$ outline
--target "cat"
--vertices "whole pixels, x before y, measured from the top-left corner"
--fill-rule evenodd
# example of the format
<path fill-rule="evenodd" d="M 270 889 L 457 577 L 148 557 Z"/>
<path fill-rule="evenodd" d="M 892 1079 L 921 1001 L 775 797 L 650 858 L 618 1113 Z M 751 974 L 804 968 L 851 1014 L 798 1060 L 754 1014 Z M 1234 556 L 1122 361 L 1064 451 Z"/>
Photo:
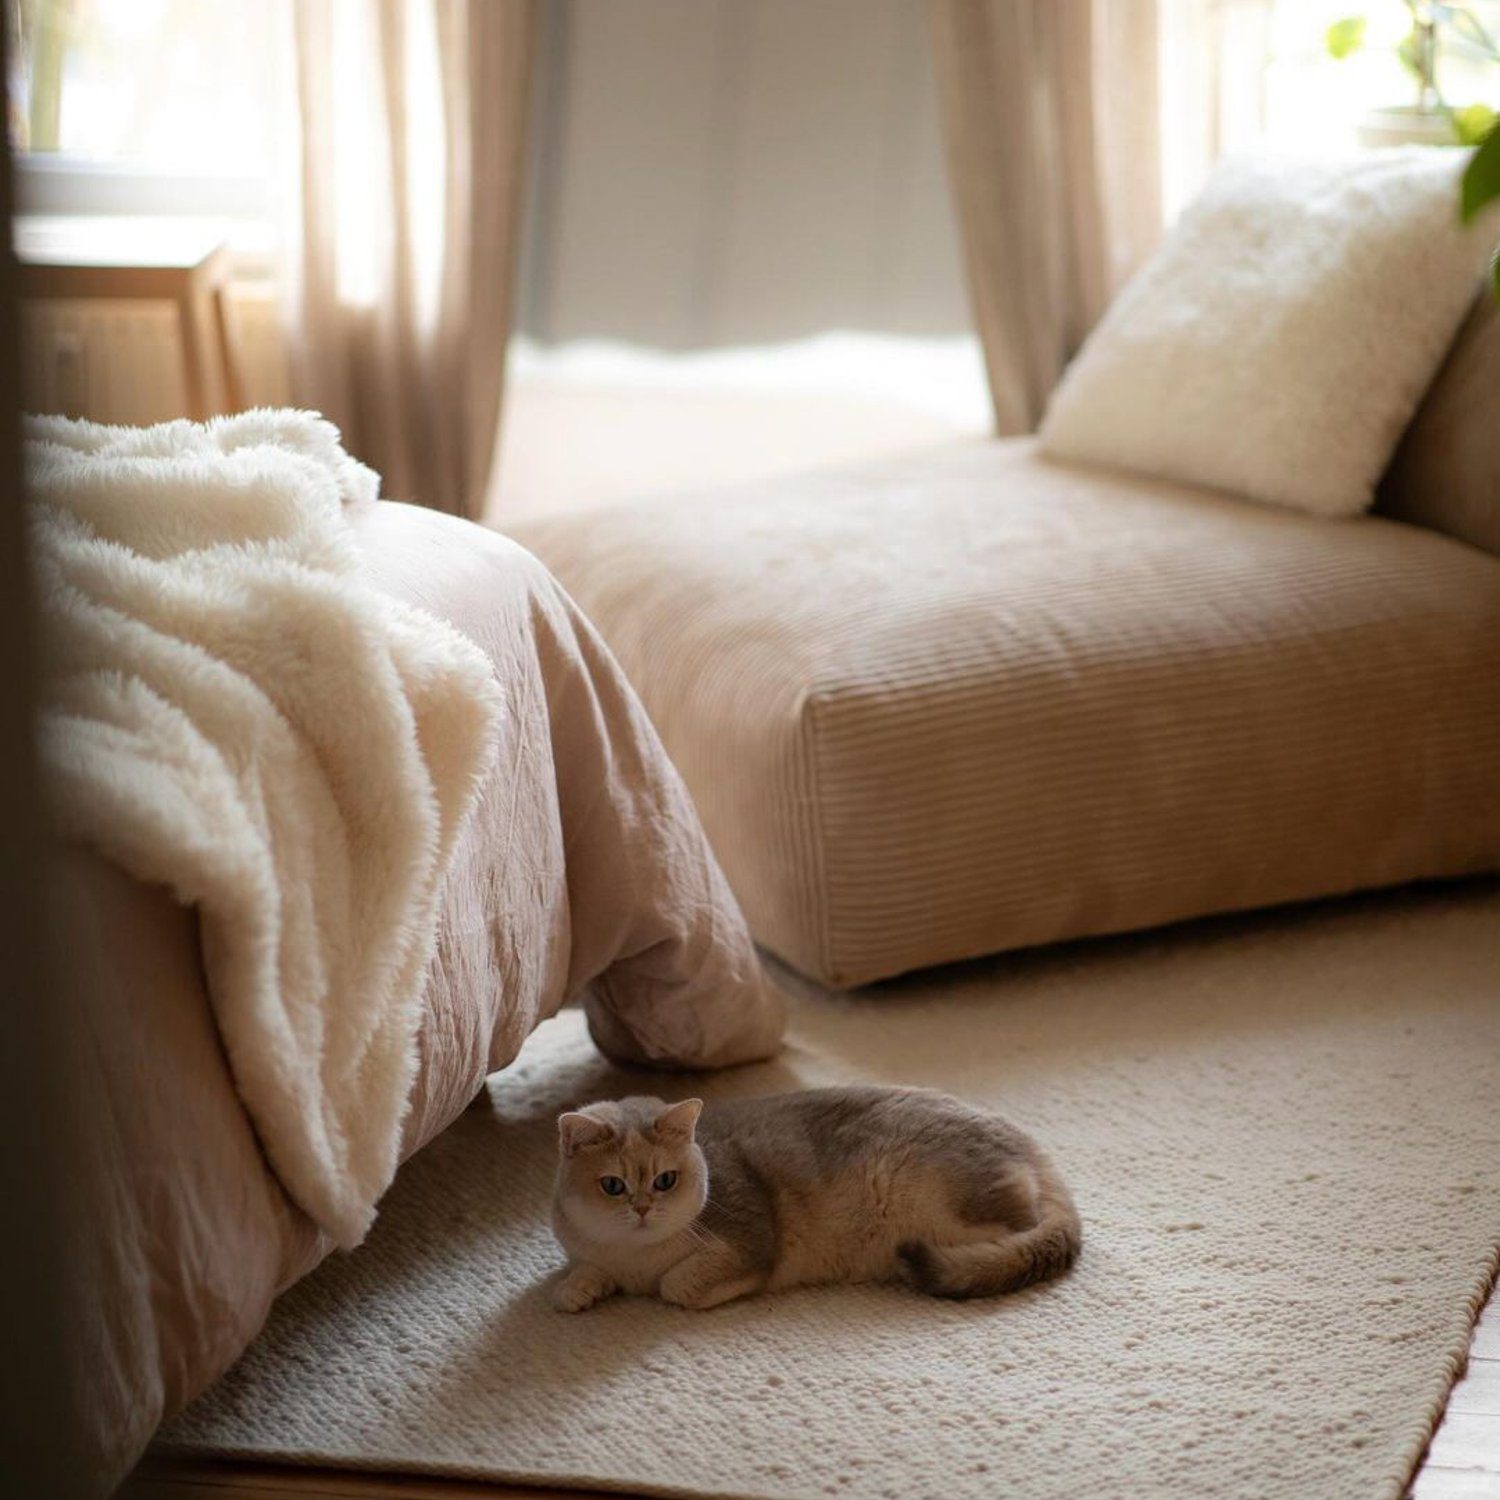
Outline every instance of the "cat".
<path fill-rule="evenodd" d="M 698 1098 L 671 1104 L 647 1096 L 600 1102 L 561 1115 L 552 1227 L 570 1262 L 552 1297 L 559 1311 L 579 1312 L 618 1292 L 653 1295 L 684 1308 L 708 1309 L 742 1296 L 807 1284 L 902 1281 L 935 1297 L 964 1298 L 1002 1294 L 1068 1271 L 1081 1250 L 1081 1226 L 1070 1195 L 1048 1159 L 1027 1135 L 994 1116 L 937 1092 L 906 1088 L 844 1087 L 703 1104 Z"/>

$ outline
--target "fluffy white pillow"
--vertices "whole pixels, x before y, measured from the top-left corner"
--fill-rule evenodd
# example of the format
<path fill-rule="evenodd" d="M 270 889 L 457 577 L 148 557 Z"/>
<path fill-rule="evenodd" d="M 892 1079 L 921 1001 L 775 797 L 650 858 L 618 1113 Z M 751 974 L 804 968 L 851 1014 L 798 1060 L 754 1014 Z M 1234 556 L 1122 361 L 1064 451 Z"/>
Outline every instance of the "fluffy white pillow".
<path fill-rule="evenodd" d="M 1225 162 L 1150 262 L 1116 299 L 1056 388 L 1041 426 L 1042 448 L 1052 454 L 1215 487 L 1254 499 L 1327 516 L 1353 515 L 1367 508 L 1380 475 L 1474 295 L 1490 238 L 1459 226 L 1457 181 L 1465 158 L 1455 149 L 1376 149 L 1334 160 L 1243 159 Z"/>

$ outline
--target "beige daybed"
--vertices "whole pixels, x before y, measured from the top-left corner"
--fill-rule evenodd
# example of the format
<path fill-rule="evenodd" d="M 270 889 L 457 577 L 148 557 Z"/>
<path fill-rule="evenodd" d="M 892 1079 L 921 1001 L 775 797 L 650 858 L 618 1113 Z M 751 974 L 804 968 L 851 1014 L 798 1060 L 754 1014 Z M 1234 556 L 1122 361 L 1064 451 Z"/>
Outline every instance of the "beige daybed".
<path fill-rule="evenodd" d="M 1391 467 L 1375 516 L 1315 519 L 1204 490 L 1058 464 L 1027 440 L 966 444 L 861 469 L 518 525 L 513 530 L 560 578 L 613 647 L 681 771 L 758 940 L 804 972 L 840 986 L 1013 947 L 1500 866 L 1500 547 L 1500 326 L 1482 305 L 1462 333 Z"/>

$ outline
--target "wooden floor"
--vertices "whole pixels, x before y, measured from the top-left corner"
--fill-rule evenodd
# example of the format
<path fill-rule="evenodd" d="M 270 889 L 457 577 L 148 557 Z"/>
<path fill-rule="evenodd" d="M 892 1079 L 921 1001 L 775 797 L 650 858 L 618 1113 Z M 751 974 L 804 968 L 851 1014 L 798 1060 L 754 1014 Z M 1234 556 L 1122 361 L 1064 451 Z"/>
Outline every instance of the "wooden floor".
<path fill-rule="evenodd" d="M 213 1465 L 170 1465 L 147 1462 L 122 1489 L 117 1500 L 604 1500 L 588 1491 L 505 1487 L 465 1482 L 235 1464 Z M 1474 1332 L 1467 1375 L 1455 1387 L 1447 1411 L 1410 1493 L 1412 1500 L 1500 1500 L 1500 1294 L 1491 1299 Z"/>
<path fill-rule="evenodd" d="M 1411 1492 L 1413 1500 L 1500 1500 L 1500 1289 L 1496 1290 L 1480 1320 L 1471 1345 L 1468 1372 L 1454 1388 L 1443 1422 L 1436 1433 Z"/>
<path fill-rule="evenodd" d="M 506 1487 L 472 1482 L 358 1474 L 345 1471 L 279 1468 L 243 1464 L 166 1466 L 146 1464 L 119 1492 L 116 1500 L 620 1500 L 597 1492 L 526 1487 Z"/>

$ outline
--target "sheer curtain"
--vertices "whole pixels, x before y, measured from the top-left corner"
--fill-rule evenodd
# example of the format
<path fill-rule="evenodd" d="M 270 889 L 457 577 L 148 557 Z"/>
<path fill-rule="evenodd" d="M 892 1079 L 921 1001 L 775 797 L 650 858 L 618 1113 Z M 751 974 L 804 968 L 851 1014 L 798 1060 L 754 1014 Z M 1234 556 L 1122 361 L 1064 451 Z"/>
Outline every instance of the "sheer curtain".
<path fill-rule="evenodd" d="M 481 515 L 497 442 L 523 198 L 526 126 L 538 0 L 293 0 L 290 11 L 298 128 L 289 200 L 288 311 L 293 389 L 299 403 L 321 410 L 341 428 L 349 449 L 383 475 L 386 494 L 469 516 Z"/>
<path fill-rule="evenodd" d="M 1196 193 L 1220 155 L 1251 148 L 1261 140 L 1267 124 L 1267 66 L 1270 60 L 1274 0 L 1158 0 L 1161 55 L 1160 90 L 1162 201 L 1168 223 Z"/>
<path fill-rule="evenodd" d="M 975 316 L 984 350 L 998 432 L 1015 433 L 1032 430 L 1065 363 L 1123 281 L 1156 241 L 1161 225 L 1157 0 L 930 0 L 934 57 L 952 188 L 958 213 Z"/>

